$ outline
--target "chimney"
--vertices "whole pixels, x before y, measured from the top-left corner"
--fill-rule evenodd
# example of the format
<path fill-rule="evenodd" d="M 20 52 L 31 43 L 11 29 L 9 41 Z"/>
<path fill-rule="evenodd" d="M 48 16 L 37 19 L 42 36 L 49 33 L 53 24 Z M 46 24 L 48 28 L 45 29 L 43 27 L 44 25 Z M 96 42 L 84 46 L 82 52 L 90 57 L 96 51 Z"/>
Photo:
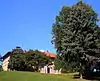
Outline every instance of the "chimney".
<path fill-rule="evenodd" d="M 49 52 L 48 49 L 47 52 Z"/>

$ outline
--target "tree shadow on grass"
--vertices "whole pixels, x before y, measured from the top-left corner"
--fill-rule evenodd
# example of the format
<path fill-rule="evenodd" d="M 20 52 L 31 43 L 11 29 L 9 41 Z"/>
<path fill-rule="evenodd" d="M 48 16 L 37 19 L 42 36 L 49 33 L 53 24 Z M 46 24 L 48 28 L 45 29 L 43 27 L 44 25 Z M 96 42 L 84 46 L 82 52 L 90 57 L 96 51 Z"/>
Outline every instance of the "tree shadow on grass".
<path fill-rule="evenodd" d="M 84 77 L 83 75 L 83 79 L 93 81 L 100 81 L 100 77 Z M 80 77 L 80 75 L 78 74 L 74 74 L 73 77 L 75 79 L 79 79 Z"/>

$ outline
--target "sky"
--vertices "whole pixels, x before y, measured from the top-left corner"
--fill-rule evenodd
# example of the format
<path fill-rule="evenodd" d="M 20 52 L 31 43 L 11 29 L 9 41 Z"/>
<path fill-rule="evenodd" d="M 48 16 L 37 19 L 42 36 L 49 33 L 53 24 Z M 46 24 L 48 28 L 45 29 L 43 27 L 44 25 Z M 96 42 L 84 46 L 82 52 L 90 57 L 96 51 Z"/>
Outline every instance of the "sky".
<path fill-rule="evenodd" d="M 52 33 L 51 35 L 52 29 L 52 24 L 54 23 L 56 15 L 58 15 L 60 10 L 61 10 L 62 6 L 66 5 L 69 6 L 70 6 L 78 2 L 80 0 L 0 0 L 0 54 L 3 55 L 7 52 L 10 51 L 17 46 L 19 46 L 26 50 L 32 49 L 47 50 L 51 52 L 55 52 L 55 49 L 51 42 L 52 38 Z M 88 4 L 90 4 L 99 16 L 100 16 L 100 0 L 82 0 Z"/>

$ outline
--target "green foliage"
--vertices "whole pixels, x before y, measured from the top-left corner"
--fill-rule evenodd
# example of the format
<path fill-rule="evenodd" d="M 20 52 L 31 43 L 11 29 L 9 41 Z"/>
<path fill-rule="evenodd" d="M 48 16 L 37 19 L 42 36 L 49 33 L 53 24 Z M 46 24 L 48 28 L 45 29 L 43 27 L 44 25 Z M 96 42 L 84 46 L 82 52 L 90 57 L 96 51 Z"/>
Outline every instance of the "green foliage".
<path fill-rule="evenodd" d="M 0 66 L 0 71 L 3 71 L 1 64 Z"/>
<path fill-rule="evenodd" d="M 51 59 L 39 51 L 38 50 L 32 51 L 34 50 L 28 50 L 30 51 L 26 52 L 25 56 L 26 54 L 26 64 L 27 62 L 29 66 L 32 65 L 30 66 L 34 66 L 34 70 L 37 71 L 38 71 L 41 66 L 48 64 L 51 60 Z"/>
<path fill-rule="evenodd" d="M 10 58 L 8 66 L 9 69 L 14 70 L 18 70 L 19 71 L 23 69 L 25 64 L 24 59 L 26 59 L 22 57 L 24 57 L 23 52 L 23 50 L 22 49 L 18 47 L 18 48 L 12 50 L 11 54 L 9 55 L 11 55 Z"/>
<path fill-rule="evenodd" d="M 1 67 L 3 59 L 1 55 L 0 56 L 0 71 L 2 67 Z"/>
<path fill-rule="evenodd" d="M 61 58 L 58 54 L 57 57 L 54 62 L 55 67 L 56 65 L 55 70 L 60 70 L 62 68 L 63 64 L 63 60 L 61 60 Z M 59 58 L 59 59 L 58 60 L 58 58 Z"/>
<path fill-rule="evenodd" d="M 61 61 L 62 60 L 64 61 L 63 66 L 70 67 L 74 69 L 75 68 L 79 68 L 79 65 L 83 57 L 86 58 L 86 55 L 98 56 L 99 55 L 95 52 L 97 51 L 99 47 L 98 47 L 97 43 L 100 42 L 100 29 L 97 24 L 97 15 L 94 10 L 90 6 L 86 4 L 81 1 L 78 2 L 78 3 L 70 7 L 68 6 L 63 6 L 63 7 L 58 16 L 56 16 L 56 20 L 54 24 L 53 23 L 52 33 L 53 37 L 52 41 L 55 46 L 56 50 L 60 57 L 62 57 Z M 59 61 L 59 58 L 58 59 Z"/>
<path fill-rule="evenodd" d="M 46 65 L 47 63 L 51 61 L 52 60 L 41 52 L 37 50 L 30 50 L 26 52 L 24 52 L 21 48 L 17 48 L 15 49 L 11 52 L 11 56 L 9 61 L 9 65 L 8 66 L 10 70 L 25 71 L 38 71 L 39 69 L 42 65 Z"/>

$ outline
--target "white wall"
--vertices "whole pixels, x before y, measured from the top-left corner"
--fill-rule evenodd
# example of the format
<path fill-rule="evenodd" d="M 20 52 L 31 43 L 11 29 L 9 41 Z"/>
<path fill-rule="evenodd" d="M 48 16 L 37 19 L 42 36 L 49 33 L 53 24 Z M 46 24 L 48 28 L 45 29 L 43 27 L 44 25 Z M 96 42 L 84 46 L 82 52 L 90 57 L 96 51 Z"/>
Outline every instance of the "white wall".
<path fill-rule="evenodd" d="M 9 55 L 7 58 L 3 60 L 2 67 L 4 71 L 7 71 L 8 69 L 8 65 L 10 57 Z"/>

